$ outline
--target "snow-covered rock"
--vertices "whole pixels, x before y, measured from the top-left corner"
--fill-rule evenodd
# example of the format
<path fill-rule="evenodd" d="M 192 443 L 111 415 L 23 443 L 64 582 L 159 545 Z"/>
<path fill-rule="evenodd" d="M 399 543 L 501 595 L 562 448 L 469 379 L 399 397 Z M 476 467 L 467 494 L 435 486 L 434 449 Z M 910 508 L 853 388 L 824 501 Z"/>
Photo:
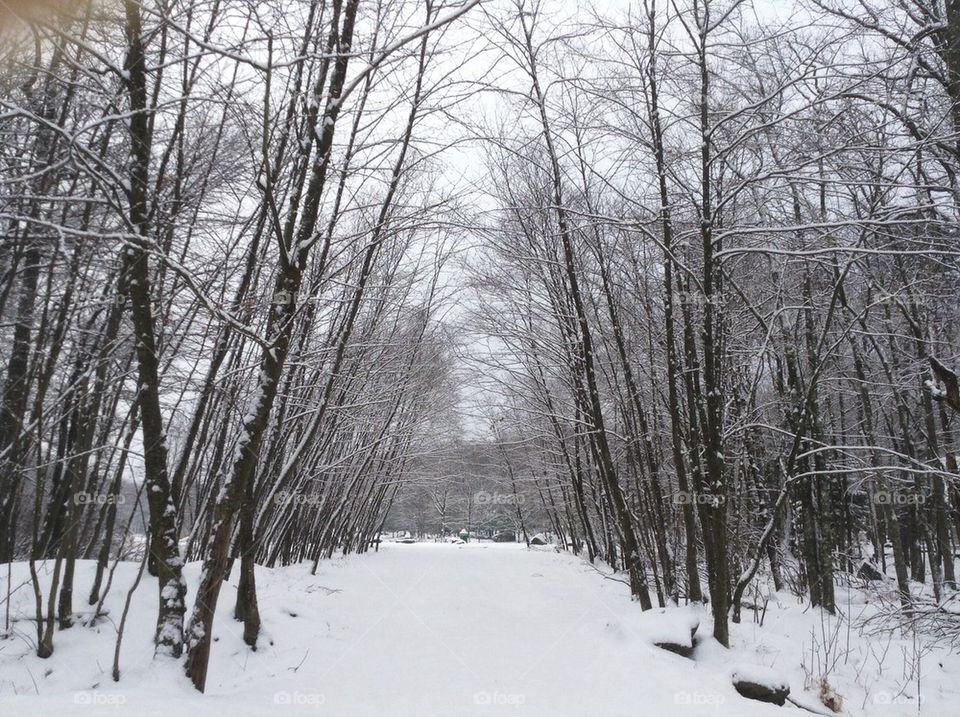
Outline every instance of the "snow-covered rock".
<path fill-rule="evenodd" d="M 738 693 L 747 698 L 783 706 L 790 692 L 789 683 L 776 671 L 760 665 L 738 665 L 732 672 L 731 678 L 734 686 Z"/>
<path fill-rule="evenodd" d="M 694 638 L 700 623 L 700 616 L 691 608 L 666 608 L 649 611 L 647 621 L 651 623 L 648 634 L 652 636 L 654 645 L 684 657 L 692 657 L 694 646 Z"/>

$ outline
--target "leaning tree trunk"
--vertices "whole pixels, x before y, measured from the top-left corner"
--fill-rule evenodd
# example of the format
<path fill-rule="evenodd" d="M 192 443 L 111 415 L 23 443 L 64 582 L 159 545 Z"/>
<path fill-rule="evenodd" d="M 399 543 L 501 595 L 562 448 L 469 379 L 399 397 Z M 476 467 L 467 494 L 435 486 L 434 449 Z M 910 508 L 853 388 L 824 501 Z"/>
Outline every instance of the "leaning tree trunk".
<path fill-rule="evenodd" d="M 550 164 L 553 196 L 563 255 L 563 266 L 574 310 L 578 333 L 578 350 L 585 385 L 587 417 L 591 426 L 591 444 L 600 474 L 612 507 L 624 553 L 624 563 L 627 568 L 633 597 L 639 601 L 642 609 L 646 610 L 652 607 L 638 540 L 623 490 L 617 479 L 615 466 L 607 438 L 595 368 L 593 344 L 585 307 L 580 290 L 572 237 L 564 207 L 562 187 L 562 176 L 546 110 L 545 100 L 540 84 L 532 38 L 532 31 L 522 13 L 520 19 L 524 34 L 525 46 L 533 88 L 533 98 L 537 106 L 543 136 Z"/>
<path fill-rule="evenodd" d="M 705 499 L 697 504 L 701 520 L 714 626 L 713 636 L 724 646 L 729 646 L 728 613 L 730 603 L 726 505 L 727 473 L 725 464 L 723 430 L 723 386 L 721 380 L 722 351 L 719 308 L 720 300 L 720 278 L 714 252 L 722 247 L 714 245 L 714 221 L 712 172 L 713 166 L 709 95 L 709 72 L 707 56 L 708 35 L 712 27 L 709 4 L 696 17 L 698 33 L 697 45 L 700 92 L 699 100 L 701 145 L 700 188 L 700 235 L 702 250 L 702 288 L 704 301 L 702 334 L 703 344 L 703 393 L 695 397 L 703 417 L 701 424 L 705 472 L 703 483 Z"/>
<path fill-rule="evenodd" d="M 160 400 L 157 347 L 151 297 L 150 271 L 147 252 L 136 242 L 147 242 L 147 201 L 151 141 L 147 106 L 146 61 L 139 3 L 134 0 L 125 0 L 127 54 L 124 65 L 130 102 L 131 165 L 129 195 L 129 219 L 139 238 L 124 249 L 122 265 L 122 287 L 129 298 L 134 329 L 138 367 L 138 395 L 143 441 L 144 479 L 149 509 L 149 548 L 158 579 L 159 603 L 155 639 L 157 652 L 179 657 L 183 648 L 183 627 L 186 585 L 181 573 L 182 561 L 179 553 L 176 514 L 167 473 L 167 452 Z"/>
<path fill-rule="evenodd" d="M 24 248 L 23 267 L 18 294 L 12 342 L 0 397 L 0 562 L 12 562 L 14 557 L 18 516 L 18 505 L 25 450 L 23 432 L 32 370 L 29 364 L 40 269 L 42 236 L 31 222 L 26 222 L 18 241 Z M 34 170 L 39 174 L 27 189 L 33 196 L 29 205 L 30 220 L 40 220 L 43 209 L 42 197 L 55 185 L 54 169 L 59 135 L 53 128 L 56 122 L 55 102 L 57 98 L 50 81 L 46 81 L 35 112 L 45 122 L 38 127 L 33 150 L 38 165 Z M 63 48 L 56 48 L 49 64 L 44 70 L 51 79 L 55 77 L 63 59 Z M 61 111 L 66 114 L 69 94 Z"/>
<path fill-rule="evenodd" d="M 677 382 L 681 369 L 677 354 L 673 294 L 673 272 L 674 264 L 673 225 L 671 213 L 662 125 L 659 108 L 659 77 L 657 73 L 658 52 L 655 26 L 655 8 L 652 4 L 648 11 L 647 33 L 649 57 L 647 70 L 649 79 L 649 117 L 653 150 L 657 174 L 664 259 L 663 293 L 666 357 L 667 391 L 671 425 L 671 453 L 679 489 L 686 496 L 690 496 L 690 484 L 683 455 L 683 428 Z M 697 550 L 697 534 L 695 509 L 692 501 L 686 499 L 681 505 L 685 537 L 685 566 L 687 578 L 687 596 L 689 601 L 700 602 L 702 598 Z"/>

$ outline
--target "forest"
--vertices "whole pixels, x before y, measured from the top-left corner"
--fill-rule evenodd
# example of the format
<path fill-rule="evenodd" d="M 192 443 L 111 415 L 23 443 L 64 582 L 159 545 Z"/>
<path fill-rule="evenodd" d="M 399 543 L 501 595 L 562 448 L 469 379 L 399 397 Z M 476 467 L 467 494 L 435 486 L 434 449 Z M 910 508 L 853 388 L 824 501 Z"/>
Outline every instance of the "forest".
<path fill-rule="evenodd" d="M 928 0 L 68 0 L 0 9 L 0 573 L 0 639 L 45 660 L 71 650 L 65 635 L 99 626 L 110 631 L 113 681 L 122 674 L 121 643 L 146 643 L 202 693 L 214 667 L 215 617 L 236 621 L 251 652 L 264 642 L 259 571 L 306 564 L 311 576 L 344 555 L 367 561 L 397 530 L 420 541 L 479 540 L 506 532 L 526 546 L 535 535 L 625 585 L 636 612 L 702 605 L 704 626 L 719 646 L 776 591 L 825 616 L 845 616 L 852 589 L 871 591 L 870 634 L 919 635 L 953 653 L 960 645 L 957 563 L 960 532 L 960 1 Z M 152 591 L 149 635 L 124 625 L 135 592 Z M 116 609 L 103 608 L 111 589 L 123 595 Z"/>

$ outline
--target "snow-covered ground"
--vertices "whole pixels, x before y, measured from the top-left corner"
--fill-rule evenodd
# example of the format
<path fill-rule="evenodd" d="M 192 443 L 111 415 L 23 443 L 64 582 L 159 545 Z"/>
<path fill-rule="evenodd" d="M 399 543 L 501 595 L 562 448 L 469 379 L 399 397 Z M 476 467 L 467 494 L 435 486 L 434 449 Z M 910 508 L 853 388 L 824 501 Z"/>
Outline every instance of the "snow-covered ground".
<path fill-rule="evenodd" d="M 692 619 L 687 608 L 642 613 L 629 599 L 626 586 L 571 555 L 504 544 L 383 544 L 380 553 L 325 562 L 315 577 L 306 565 L 258 572 L 263 634 L 256 653 L 243 646 L 240 625 L 232 620 L 235 579 L 222 592 L 206 695 L 194 693 L 175 662 L 152 659 L 151 638 L 157 588 L 147 575 L 135 595 L 123 642 L 120 682 L 110 677 L 118 618 L 138 565 L 120 565 L 106 606 L 110 614 L 92 628 L 79 625 L 55 635 L 55 655 L 42 661 L 33 654 L 32 596 L 25 565 L 14 565 L 12 613 L 17 619 L 13 638 L 0 641 L 0 715 L 229 715 L 316 714 L 371 717 L 493 715 L 576 717 L 723 715 L 735 716 L 809 714 L 788 703 L 784 708 L 747 700 L 734 691 L 729 675 L 770 672 L 789 682 L 792 696 L 815 707 L 818 703 L 804 669 L 819 674 L 818 664 L 827 664 L 830 684 L 844 699 L 844 714 L 886 717 L 954 714 L 960 695 L 960 655 L 914 649 L 912 640 L 866 639 L 842 622 L 838 631 L 817 612 L 782 594 L 770 599 L 762 629 L 748 611 L 733 633 L 734 650 L 724 650 L 709 639 L 698 640 L 694 661 L 658 648 L 651 643 L 682 632 Z M 864 595 L 858 591 L 841 591 L 840 602 L 849 615 L 864 612 Z M 77 604 L 88 591 L 94 564 L 78 565 Z M 920 709 L 913 667 L 918 653 L 921 657 Z M 198 565 L 190 565 L 185 574 L 191 586 L 197 585 Z M 703 614 L 699 635 L 709 635 L 709 619 Z"/>

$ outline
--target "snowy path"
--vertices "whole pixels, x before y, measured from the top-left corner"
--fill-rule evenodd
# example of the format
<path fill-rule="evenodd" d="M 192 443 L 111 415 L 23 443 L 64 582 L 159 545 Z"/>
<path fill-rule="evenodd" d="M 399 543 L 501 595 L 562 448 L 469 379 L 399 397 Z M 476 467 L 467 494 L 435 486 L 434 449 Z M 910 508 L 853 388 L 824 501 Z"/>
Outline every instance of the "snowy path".
<path fill-rule="evenodd" d="M 0 648 L 0 714 L 215 715 L 315 714 L 374 717 L 480 715 L 536 715 L 546 717 L 612 717 L 616 715 L 766 715 L 803 714 L 792 707 L 779 708 L 745 700 L 732 689 L 724 665 L 696 663 L 650 646 L 650 629 L 664 620 L 630 603 L 625 585 L 605 578 L 574 557 L 509 545 L 385 544 L 379 554 L 324 563 L 318 576 L 310 576 L 306 565 L 258 573 L 265 636 L 255 654 L 241 644 L 239 624 L 230 619 L 234 590 L 225 587 L 221 600 L 207 696 L 193 693 L 175 666 L 153 663 L 147 642 L 155 597 L 152 584 L 140 588 L 124 642 L 122 681 L 113 684 L 109 676 L 115 632 L 105 623 L 99 635 L 82 626 L 57 635 L 57 655 L 45 663 L 28 654 L 26 643 Z M 110 616 L 118 615 L 133 572 L 117 572 Z M 93 566 L 85 562 L 78 572 L 83 586 Z M 196 565 L 187 578 L 196 585 Z"/>
<path fill-rule="evenodd" d="M 677 692 L 705 689 L 688 681 L 694 678 L 693 663 L 648 646 L 642 639 L 631 639 L 630 615 L 640 610 L 625 599 L 622 585 L 604 580 L 591 570 L 552 553 L 531 553 L 513 546 L 392 545 L 369 561 L 355 561 L 340 571 L 332 566 L 320 577 L 332 586 L 344 586 L 329 602 L 345 620 L 316 654 L 311 670 L 310 688 L 319 691 L 332 714 L 451 714 L 586 715 L 637 714 L 640 707 L 655 708 L 651 715 L 677 711 Z M 743 701 L 724 683 L 708 688 L 739 702 Z M 716 714 L 716 705 L 705 705 L 704 713 Z"/>

